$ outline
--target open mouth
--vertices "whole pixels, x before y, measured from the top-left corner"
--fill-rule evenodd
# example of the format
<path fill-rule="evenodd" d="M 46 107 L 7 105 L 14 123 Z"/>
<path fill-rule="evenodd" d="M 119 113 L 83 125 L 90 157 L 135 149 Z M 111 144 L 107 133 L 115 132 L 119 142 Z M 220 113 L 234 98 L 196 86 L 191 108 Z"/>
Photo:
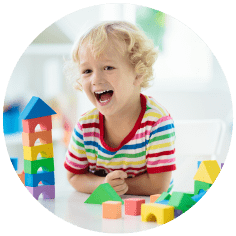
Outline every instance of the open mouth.
<path fill-rule="evenodd" d="M 98 101 L 98 102 L 103 103 L 104 103 L 110 100 L 113 94 L 113 90 L 104 90 L 106 91 L 96 92 L 94 93 L 96 98 Z"/>

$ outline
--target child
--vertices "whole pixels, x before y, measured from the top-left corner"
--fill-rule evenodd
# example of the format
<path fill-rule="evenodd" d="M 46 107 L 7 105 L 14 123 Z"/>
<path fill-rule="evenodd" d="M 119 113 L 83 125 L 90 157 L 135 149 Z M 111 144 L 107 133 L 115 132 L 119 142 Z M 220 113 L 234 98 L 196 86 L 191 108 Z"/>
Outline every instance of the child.
<path fill-rule="evenodd" d="M 68 181 L 78 192 L 91 193 L 102 183 L 109 183 L 118 194 L 151 195 L 167 191 L 171 180 L 172 171 L 176 169 L 175 160 L 175 150 L 174 146 L 175 138 L 174 124 L 169 112 L 151 97 L 145 96 L 140 92 L 142 88 L 147 88 L 153 74 L 152 66 L 156 59 L 157 54 L 152 43 L 140 29 L 130 23 L 122 22 L 106 22 L 96 26 L 81 38 L 73 50 L 73 63 L 79 71 L 77 82 L 78 88 L 84 91 L 95 108 L 81 116 L 73 131 L 64 165 L 68 172 Z"/>

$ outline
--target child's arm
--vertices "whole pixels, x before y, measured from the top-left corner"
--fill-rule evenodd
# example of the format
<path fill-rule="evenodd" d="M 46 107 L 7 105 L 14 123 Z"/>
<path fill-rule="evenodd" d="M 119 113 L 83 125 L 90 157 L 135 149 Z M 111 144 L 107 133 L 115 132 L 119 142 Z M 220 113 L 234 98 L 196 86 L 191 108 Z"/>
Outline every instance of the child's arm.
<path fill-rule="evenodd" d="M 122 195 L 126 193 L 128 189 L 128 187 L 124 179 L 127 178 L 127 174 L 125 172 L 121 171 L 114 171 L 110 173 L 105 177 L 100 177 L 95 175 L 91 173 L 81 174 L 74 174 L 68 171 L 67 173 L 67 177 L 69 182 L 77 191 L 90 194 L 101 184 L 105 183 L 109 183 L 114 189 L 117 193 L 118 195 Z"/>
<path fill-rule="evenodd" d="M 165 192 L 167 191 L 171 180 L 172 172 L 170 171 L 168 172 L 164 172 L 160 173 L 152 174 L 145 173 L 139 176 L 133 178 L 129 178 L 125 180 L 128 186 L 128 190 L 125 194 L 136 195 L 151 195 L 160 193 Z"/>

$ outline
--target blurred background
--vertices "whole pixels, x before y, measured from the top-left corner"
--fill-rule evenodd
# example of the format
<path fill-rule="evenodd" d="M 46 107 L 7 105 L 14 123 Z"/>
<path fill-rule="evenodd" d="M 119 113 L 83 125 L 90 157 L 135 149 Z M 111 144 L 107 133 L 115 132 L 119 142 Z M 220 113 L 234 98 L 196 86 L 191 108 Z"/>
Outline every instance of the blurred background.
<path fill-rule="evenodd" d="M 233 123 L 232 104 L 228 84 L 220 65 L 206 44 L 189 28 L 174 18 L 154 9 L 128 4 L 106 4 L 83 9 L 67 15 L 51 25 L 38 35 L 25 51 L 16 65 L 8 84 L 4 104 L 3 125 L 6 144 L 10 157 L 18 157 L 18 172 L 23 171 L 23 151 L 21 135 L 22 127 L 19 115 L 33 95 L 41 98 L 57 112 L 53 117 L 53 134 L 55 169 L 55 174 L 61 184 L 66 183 L 65 172 L 63 165 L 66 148 L 74 125 L 79 116 L 94 107 L 83 92 L 73 90 L 73 81 L 67 81 L 63 73 L 64 61 L 70 59 L 70 55 L 74 41 L 91 27 L 101 21 L 112 20 L 124 20 L 136 24 L 153 40 L 155 45 L 160 51 L 158 59 L 154 66 L 155 79 L 152 83 L 152 87 L 142 92 L 151 96 L 169 111 L 176 124 L 176 140 L 177 170 L 176 179 L 183 184 L 176 185 L 178 190 L 190 190 L 193 182 L 192 177 L 197 169 L 197 161 L 207 159 L 216 159 L 220 165 L 225 162 L 230 143 Z"/>

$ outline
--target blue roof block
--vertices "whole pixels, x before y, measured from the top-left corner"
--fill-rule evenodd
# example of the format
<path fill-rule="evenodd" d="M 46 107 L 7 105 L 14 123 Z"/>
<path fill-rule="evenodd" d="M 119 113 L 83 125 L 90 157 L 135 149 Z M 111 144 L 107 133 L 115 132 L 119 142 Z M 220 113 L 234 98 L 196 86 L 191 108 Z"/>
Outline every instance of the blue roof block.
<path fill-rule="evenodd" d="M 46 104 L 43 100 L 38 97 L 33 96 L 26 106 L 25 108 L 20 115 L 20 119 L 25 120 L 31 119 L 48 116 L 56 114 L 56 112 Z"/>

